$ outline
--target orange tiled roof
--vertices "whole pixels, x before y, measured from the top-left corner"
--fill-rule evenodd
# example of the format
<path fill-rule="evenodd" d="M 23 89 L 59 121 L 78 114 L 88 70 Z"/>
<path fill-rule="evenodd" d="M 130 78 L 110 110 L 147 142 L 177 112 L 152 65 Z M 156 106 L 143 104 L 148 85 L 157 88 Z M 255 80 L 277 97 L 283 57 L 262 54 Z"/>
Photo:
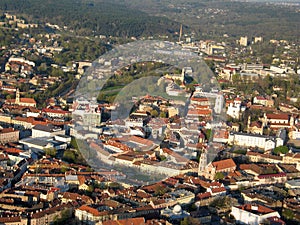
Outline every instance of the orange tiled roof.
<path fill-rule="evenodd" d="M 212 188 L 211 190 L 213 194 L 214 193 L 226 192 L 226 191 L 225 187 L 220 187 L 216 188 Z"/>
<path fill-rule="evenodd" d="M 145 224 L 145 219 L 143 217 L 140 217 L 136 218 L 131 218 L 120 220 L 115 220 L 103 221 L 102 224 L 105 225 L 145 225 L 146 223 Z"/>
<path fill-rule="evenodd" d="M 211 115 L 212 112 L 211 109 L 206 109 L 208 110 L 202 109 L 204 110 L 200 109 L 189 109 L 188 111 L 188 115 L 203 115 L 208 116 L 206 115 Z"/>
<path fill-rule="evenodd" d="M 197 199 L 203 199 L 210 198 L 211 197 L 211 193 L 209 192 L 204 192 L 206 193 L 201 193 L 197 195 Z"/>
<path fill-rule="evenodd" d="M 232 159 L 227 159 L 225 160 L 217 161 L 212 163 L 212 164 L 216 169 L 216 171 L 224 170 L 224 169 L 236 167 L 236 165 Z"/>
<path fill-rule="evenodd" d="M 14 223 L 12 224 L 19 223 L 21 222 L 21 217 L 19 216 L 17 217 L 0 217 L 0 223 L 7 224 Z"/>
<path fill-rule="evenodd" d="M 94 216 L 100 216 L 100 212 L 96 209 L 86 205 L 82 205 L 82 206 L 78 208 L 78 210 L 85 211 L 93 215 Z"/>
<path fill-rule="evenodd" d="M 0 133 L 7 133 L 14 132 L 14 128 L 4 128 L 0 130 Z"/>
<path fill-rule="evenodd" d="M 289 115 L 288 114 L 284 114 L 283 113 L 279 114 L 266 114 L 267 118 L 269 119 L 273 119 L 288 120 L 289 119 Z"/>
<path fill-rule="evenodd" d="M 32 98 L 20 98 L 20 102 L 28 103 L 35 104 L 36 104 L 36 101 Z"/>
<path fill-rule="evenodd" d="M 275 211 L 267 207 L 260 205 L 256 204 L 258 205 L 245 204 L 241 206 L 238 206 L 238 208 L 239 208 L 246 211 L 260 214 L 268 214 L 274 212 L 275 212 Z M 254 206 L 256 207 L 253 207 Z"/>
<path fill-rule="evenodd" d="M 20 98 L 20 103 L 23 103 L 36 104 L 36 101 L 32 98 Z M 6 101 L 7 103 L 16 104 L 16 99 L 7 99 Z"/>
<path fill-rule="evenodd" d="M 204 97 L 192 97 L 191 100 L 194 101 L 201 102 L 205 102 L 209 101 L 208 98 Z"/>

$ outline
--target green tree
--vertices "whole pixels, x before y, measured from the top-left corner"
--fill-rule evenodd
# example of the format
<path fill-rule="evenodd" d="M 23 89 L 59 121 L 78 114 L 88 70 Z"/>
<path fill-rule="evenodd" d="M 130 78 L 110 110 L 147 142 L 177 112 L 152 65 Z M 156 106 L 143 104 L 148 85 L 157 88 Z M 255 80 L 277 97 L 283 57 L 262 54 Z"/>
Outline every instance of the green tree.
<path fill-rule="evenodd" d="M 70 144 L 72 148 L 79 150 L 78 149 L 78 145 L 76 140 L 73 136 L 70 143 Z"/>
<path fill-rule="evenodd" d="M 182 83 L 182 81 L 178 79 L 176 79 L 175 82 L 179 87 Z"/>
<path fill-rule="evenodd" d="M 93 185 L 89 185 L 87 189 L 88 192 L 92 193 L 94 190 L 94 186 Z"/>
<path fill-rule="evenodd" d="M 54 148 L 46 148 L 45 150 L 45 154 L 51 156 L 51 157 L 55 157 L 57 153 L 57 150 Z"/>
<path fill-rule="evenodd" d="M 68 171 L 69 168 L 65 166 L 62 166 L 61 168 L 61 172 L 64 173 L 67 171 Z"/>
<path fill-rule="evenodd" d="M 117 190 L 122 189 L 122 185 L 119 183 L 115 182 L 111 182 L 108 186 L 110 186 L 108 187 L 116 191 Z"/>
<path fill-rule="evenodd" d="M 56 217 L 54 220 L 53 224 L 56 225 L 61 225 L 70 224 L 68 220 L 71 218 L 72 214 L 70 209 L 64 209 L 61 213 L 60 217 Z"/>
<path fill-rule="evenodd" d="M 159 116 L 159 112 L 156 110 L 154 109 L 150 111 L 151 116 L 154 117 L 158 117 Z"/>
<path fill-rule="evenodd" d="M 185 217 L 181 222 L 180 220 L 180 225 L 201 225 L 201 222 L 196 218 L 194 218 L 190 216 L 187 217 Z"/>
<path fill-rule="evenodd" d="M 167 187 L 163 187 L 163 186 L 158 185 L 155 187 L 154 194 L 156 196 L 161 196 L 168 192 L 168 188 Z"/>
<path fill-rule="evenodd" d="M 64 73 L 61 69 L 57 68 L 52 68 L 50 75 L 54 77 L 63 77 Z"/>
<path fill-rule="evenodd" d="M 289 149 L 287 146 L 280 146 L 276 147 L 273 151 L 275 154 L 279 155 L 280 154 L 284 154 L 288 153 Z"/>
<path fill-rule="evenodd" d="M 282 214 L 282 216 L 286 219 L 290 220 L 294 219 L 295 215 L 295 214 L 292 210 L 288 209 L 283 209 Z"/>
<path fill-rule="evenodd" d="M 46 72 L 48 67 L 47 68 L 47 64 L 45 63 L 40 63 L 42 64 L 38 67 L 38 71 L 41 72 Z"/>
<path fill-rule="evenodd" d="M 167 118 L 167 112 L 161 111 L 159 115 L 159 117 L 163 118 Z"/>
<path fill-rule="evenodd" d="M 215 179 L 217 180 L 224 179 L 225 176 L 224 175 L 222 172 L 217 172 L 215 175 Z"/>
<path fill-rule="evenodd" d="M 71 163 L 75 162 L 76 156 L 75 152 L 72 150 L 66 150 L 63 155 L 63 160 L 64 160 Z"/>

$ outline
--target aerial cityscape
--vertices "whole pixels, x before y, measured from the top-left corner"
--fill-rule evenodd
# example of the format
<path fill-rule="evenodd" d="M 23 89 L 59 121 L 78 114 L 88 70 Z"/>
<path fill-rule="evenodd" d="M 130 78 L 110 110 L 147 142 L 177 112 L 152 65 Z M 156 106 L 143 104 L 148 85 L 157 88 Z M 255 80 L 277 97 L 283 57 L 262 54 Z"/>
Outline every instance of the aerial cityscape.
<path fill-rule="evenodd" d="M 0 224 L 11 225 L 73 225 L 233 225 L 237 224 L 262 225 L 300 225 L 300 2 L 295 0 L 277 1 L 163 0 L 136 1 L 74 0 L 1 0 L 0 7 Z"/>

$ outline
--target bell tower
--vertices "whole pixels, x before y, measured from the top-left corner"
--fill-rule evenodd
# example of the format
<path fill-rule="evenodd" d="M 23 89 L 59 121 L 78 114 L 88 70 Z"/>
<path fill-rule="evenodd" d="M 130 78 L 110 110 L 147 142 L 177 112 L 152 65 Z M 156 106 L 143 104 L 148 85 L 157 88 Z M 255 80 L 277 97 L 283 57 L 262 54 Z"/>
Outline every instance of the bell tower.
<path fill-rule="evenodd" d="M 16 91 L 16 95 L 15 104 L 19 104 L 20 102 L 20 92 L 18 88 Z"/>
<path fill-rule="evenodd" d="M 201 153 L 199 161 L 198 176 L 205 176 L 206 170 L 206 166 L 208 165 L 207 160 L 207 150 L 205 149 L 203 149 L 202 153 Z"/>

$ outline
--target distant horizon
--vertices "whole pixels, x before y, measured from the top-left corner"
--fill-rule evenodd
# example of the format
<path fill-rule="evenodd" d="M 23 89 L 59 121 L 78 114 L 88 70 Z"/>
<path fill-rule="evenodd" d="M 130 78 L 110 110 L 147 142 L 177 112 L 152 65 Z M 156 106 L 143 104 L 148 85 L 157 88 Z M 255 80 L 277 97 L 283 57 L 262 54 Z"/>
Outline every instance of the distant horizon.
<path fill-rule="evenodd" d="M 283 3 L 296 3 L 300 4 L 300 0 L 234 0 L 232 1 L 247 2 L 253 2 L 266 3 L 270 2 Z"/>

